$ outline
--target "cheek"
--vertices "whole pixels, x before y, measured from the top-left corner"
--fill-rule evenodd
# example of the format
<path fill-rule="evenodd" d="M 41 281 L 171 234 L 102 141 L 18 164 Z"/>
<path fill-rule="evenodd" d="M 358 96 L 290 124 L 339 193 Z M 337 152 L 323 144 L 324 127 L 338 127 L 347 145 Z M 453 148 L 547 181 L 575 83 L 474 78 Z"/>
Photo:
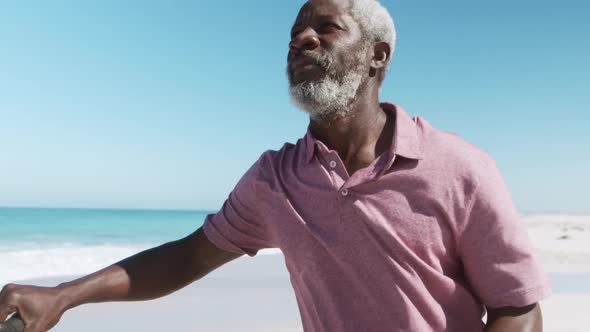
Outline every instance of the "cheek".
<path fill-rule="evenodd" d="M 332 50 L 335 58 L 338 62 L 343 63 L 350 65 L 352 64 L 356 64 L 361 61 L 366 61 L 367 58 L 368 48 L 365 42 L 359 39 L 351 38 L 352 39 L 340 40 L 335 42 L 332 46 Z"/>
<path fill-rule="evenodd" d="M 368 58 L 365 51 L 358 47 L 354 47 L 334 54 L 334 60 L 337 65 L 341 70 L 348 71 L 355 70 L 366 67 L 370 67 L 370 64 L 368 64 Z"/>

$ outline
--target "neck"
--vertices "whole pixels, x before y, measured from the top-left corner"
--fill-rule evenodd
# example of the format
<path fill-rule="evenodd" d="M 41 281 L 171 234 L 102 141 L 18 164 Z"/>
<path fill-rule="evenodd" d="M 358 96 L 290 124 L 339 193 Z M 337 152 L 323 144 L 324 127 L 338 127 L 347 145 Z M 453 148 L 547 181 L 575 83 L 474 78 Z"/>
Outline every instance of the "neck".
<path fill-rule="evenodd" d="M 349 169 L 358 169 L 367 166 L 381 154 L 389 149 L 391 144 L 394 119 L 386 114 L 379 105 L 378 92 L 378 87 L 366 89 L 359 94 L 351 105 L 351 111 L 348 116 L 334 119 L 310 118 L 310 129 L 313 136 L 321 141 L 329 148 L 338 152 L 339 156 Z"/>

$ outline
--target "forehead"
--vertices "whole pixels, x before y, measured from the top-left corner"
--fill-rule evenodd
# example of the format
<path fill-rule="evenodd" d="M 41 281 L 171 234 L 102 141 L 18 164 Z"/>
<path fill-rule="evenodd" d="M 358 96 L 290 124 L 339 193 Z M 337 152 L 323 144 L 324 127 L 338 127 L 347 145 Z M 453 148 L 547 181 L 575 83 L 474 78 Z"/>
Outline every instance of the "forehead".
<path fill-rule="evenodd" d="M 316 16 L 349 16 L 349 6 L 350 8 L 349 0 L 309 0 L 304 4 L 300 10 L 298 15 L 296 21 L 310 19 Z"/>

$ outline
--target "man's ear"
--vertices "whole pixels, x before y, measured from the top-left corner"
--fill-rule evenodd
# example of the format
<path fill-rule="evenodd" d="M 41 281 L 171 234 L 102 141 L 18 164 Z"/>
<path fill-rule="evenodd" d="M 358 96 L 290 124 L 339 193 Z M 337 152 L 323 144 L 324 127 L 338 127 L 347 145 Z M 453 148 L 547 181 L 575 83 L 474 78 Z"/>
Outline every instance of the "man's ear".
<path fill-rule="evenodd" d="M 388 43 L 384 42 L 379 42 L 373 45 L 373 55 L 371 63 L 371 67 L 374 69 L 378 69 L 383 68 L 387 65 L 391 55 L 391 49 Z"/>

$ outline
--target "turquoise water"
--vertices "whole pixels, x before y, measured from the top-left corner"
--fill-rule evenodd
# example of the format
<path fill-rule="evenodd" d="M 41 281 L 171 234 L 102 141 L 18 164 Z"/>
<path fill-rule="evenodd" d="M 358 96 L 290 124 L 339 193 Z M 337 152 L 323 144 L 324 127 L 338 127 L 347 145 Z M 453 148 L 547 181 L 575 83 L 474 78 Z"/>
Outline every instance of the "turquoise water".
<path fill-rule="evenodd" d="M 82 245 L 158 243 L 177 239 L 191 233 L 201 226 L 207 214 L 212 212 L 202 211 L 175 211 L 84 209 L 40 209 L 0 208 L 0 246 L 5 247 L 10 245 L 75 243 Z"/>
<path fill-rule="evenodd" d="M 46 209 L 0 208 L 0 284 L 35 278 L 69 275 L 81 275 L 93 272 L 143 250 L 163 243 L 181 238 L 193 232 L 202 225 L 207 214 L 212 212 L 202 211 L 162 211 L 140 210 L 74 209 Z"/>
<path fill-rule="evenodd" d="M 168 211 L 146 210 L 71 209 L 46 209 L 0 208 L 0 286 L 8 282 L 45 277 L 71 275 L 82 275 L 93 272 L 145 249 L 186 236 L 200 227 L 209 211 Z M 554 292 L 559 293 L 569 293 L 590 292 L 590 273 L 549 273 Z"/>

